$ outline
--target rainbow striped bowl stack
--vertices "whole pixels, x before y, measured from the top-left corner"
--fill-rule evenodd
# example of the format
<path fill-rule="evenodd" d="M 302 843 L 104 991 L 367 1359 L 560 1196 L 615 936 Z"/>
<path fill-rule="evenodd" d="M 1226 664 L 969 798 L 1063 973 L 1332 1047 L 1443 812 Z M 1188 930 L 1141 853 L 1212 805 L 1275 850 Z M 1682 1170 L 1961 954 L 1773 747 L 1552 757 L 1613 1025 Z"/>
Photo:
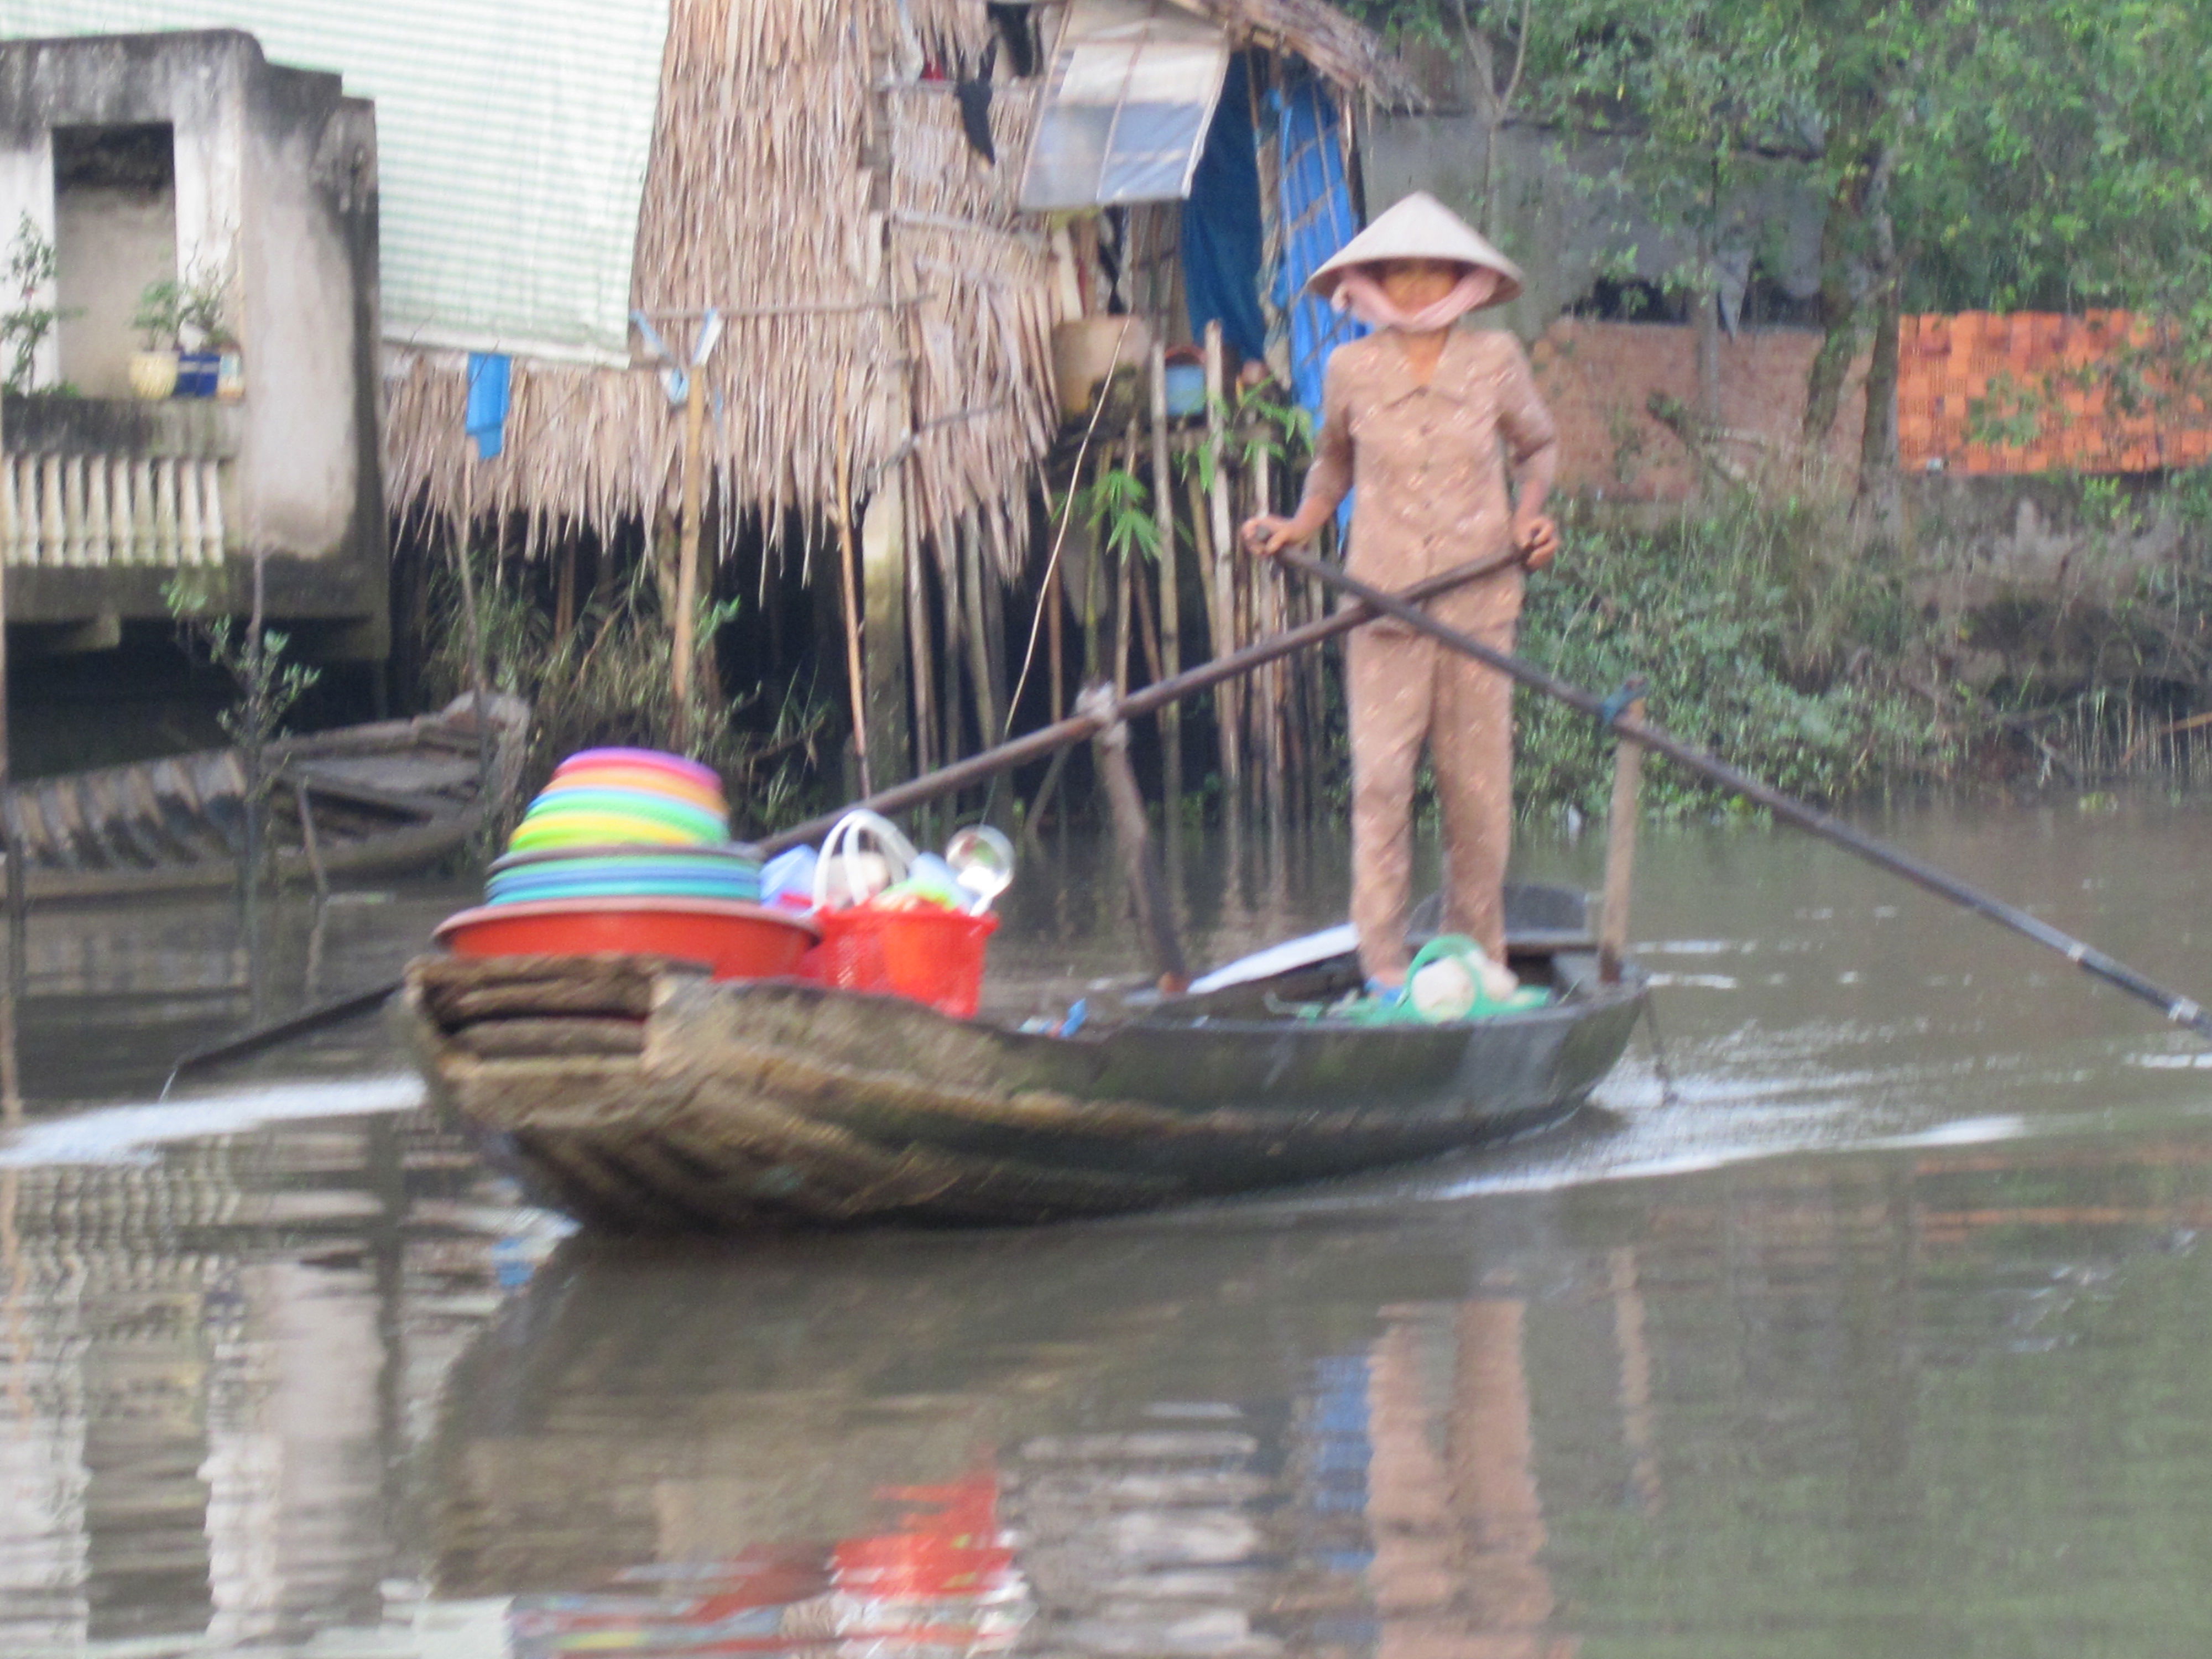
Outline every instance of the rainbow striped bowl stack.
<path fill-rule="evenodd" d="M 581 751 L 563 761 L 531 805 L 489 877 L 486 902 L 493 905 L 553 900 L 659 897 L 758 902 L 761 863 L 756 850 L 729 837 L 726 804 L 719 778 L 711 769 L 679 756 L 641 749 L 610 748 Z"/>

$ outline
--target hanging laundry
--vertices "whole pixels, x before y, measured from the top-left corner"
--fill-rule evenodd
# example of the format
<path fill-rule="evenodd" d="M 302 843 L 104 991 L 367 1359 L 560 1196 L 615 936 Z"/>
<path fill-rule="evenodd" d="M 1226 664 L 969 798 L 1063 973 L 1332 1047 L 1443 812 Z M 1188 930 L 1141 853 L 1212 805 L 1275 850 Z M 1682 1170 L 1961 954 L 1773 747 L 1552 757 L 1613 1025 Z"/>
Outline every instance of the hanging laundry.
<path fill-rule="evenodd" d="M 993 94 L 993 81 L 986 77 L 957 81 L 954 88 L 962 117 L 963 130 L 969 143 L 987 164 L 995 165 L 996 157 L 989 113 Z"/>
<path fill-rule="evenodd" d="M 510 359 L 506 354 L 471 353 L 468 360 L 468 387 L 465 422 L 466 434 L 476 441 L 479 459 L 495 459 L 503 452 L 505 426 L 510 408 Z"/>

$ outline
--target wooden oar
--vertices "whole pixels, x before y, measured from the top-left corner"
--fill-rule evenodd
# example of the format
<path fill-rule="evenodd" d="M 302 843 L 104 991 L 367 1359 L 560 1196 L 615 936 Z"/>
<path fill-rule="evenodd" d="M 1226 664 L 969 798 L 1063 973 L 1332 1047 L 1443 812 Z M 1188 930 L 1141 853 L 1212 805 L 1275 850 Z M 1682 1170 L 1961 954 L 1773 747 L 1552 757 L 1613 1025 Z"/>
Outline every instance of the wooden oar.
<path fill-rule="evenodd" d="M 1103 714 L 1082 713 L 912 781 L 872 793 L 854 805 L 887 814 L 918 805 L 1094 736 L 1115 720 L 1141 715 L 1360 625 L 1376 614 L 1364 605 L 1355 605 L 1134 692 Z M 192 1052 L 179 1059 L 163 1087 L 163 1097 L 183 1074 L 219 1061 L 238 1059 L 319 1027 L 358 1016 L 380 1005 L 399 989 L 404 981 L 395 978 Z M 1416 600 L 1430 599 L 1519 562 L 1517 552 L 1461 565 L 1407 589 L 1401 598 Z M 853 805 L 773 835 L 759 844 L 764 855 L 822 837 Z"/>
<path fill-rule="evenodd" d="M 1575 708 L 1622 736 L 1759 805 L 1780 818 L 2065 957 L 2086 972 L 2161 1010 L 2169 1020 L 2212 1040 L 2212 1018 L 2198 1002 L 2165 989 L 2113 957 L 1948 873 L 1830 817 L 1623 710 L 1614 710 L 1601 698 L 1437 620 L 1413 604 L 1311 558 L 1288 551 L 1275 556 L 1282 563 L 1527 685 Z"/>

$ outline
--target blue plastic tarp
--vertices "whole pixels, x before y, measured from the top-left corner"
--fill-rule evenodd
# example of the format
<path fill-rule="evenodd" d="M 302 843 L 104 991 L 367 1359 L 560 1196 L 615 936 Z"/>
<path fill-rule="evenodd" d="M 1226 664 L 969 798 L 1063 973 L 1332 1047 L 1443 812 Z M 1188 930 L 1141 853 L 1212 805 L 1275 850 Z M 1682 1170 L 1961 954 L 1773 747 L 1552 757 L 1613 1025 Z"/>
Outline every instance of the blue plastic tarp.
<path fill-rule="evenodd" d="M 1365 326 L 1305 292 L 1305 284 L 1317 268 L 1346 245 L 1359 230 L 1346 173 L 1341 117 L 1334 97 L 1309 74 L 1279 94 L 1278 140 L 1280 151 L 1280 212 L 1284 232 L 1283 255 L 1274 295 L 1277 307 L 1287 316 L 1292 389 L 1296 401 L 1320 422 L 1326 362 L 1336 346 L 1367 333 Z"/>
<path fill-rule="evenodd" d="M 1246 62 L 1241 54 L 1233 57 L 1182 216 L 1182 247 L 1188 308 L 1193 337 L 1202 338 L 1208 323 L 1220 321 L 1225 339 L 1247 360 L 1260 360 L 1266 347 L 1266 324 L 1260 303 L 1263 238 L 1256 146 Z"/>

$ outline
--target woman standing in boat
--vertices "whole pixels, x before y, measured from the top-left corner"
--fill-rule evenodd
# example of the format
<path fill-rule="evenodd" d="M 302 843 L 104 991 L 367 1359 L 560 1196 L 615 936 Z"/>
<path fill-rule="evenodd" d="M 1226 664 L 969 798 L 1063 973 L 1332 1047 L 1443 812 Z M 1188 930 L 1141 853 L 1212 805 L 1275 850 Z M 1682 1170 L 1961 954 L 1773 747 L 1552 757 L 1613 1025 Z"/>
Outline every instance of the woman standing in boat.
<path fill-rule="evenodd" d="M 1462 316 L 1513 299 L 1523 286 L 1518 268 L 1432 197 L 1418 192 L 1401 200 L 1314 273 L 1310 287 L 1379 330 L 1334 352 L 1326 372 L 1322 428 L 1301 502 L 1293 517 L 1255 516 L 1242 531 L 1249 550 L 1269 556 L 1312 538 L 1356 487 L 1347 569 L 1360 579 L 1392 592 L 1461 563 L 1517 549 L 1527 569 L 1541 569 L 1558 550 L 1557 526 L 1541 512 L 1556 467 L 1556 432 L 1518 343 L 1508 332 L 1455 330 Z M 1422 744 L 1429 743 L 1443 817 L 1449 930 L 1470 934 L 1494 960 L 1504 960 L 1502 887 L 1510 841 L 1511 683 L 1504 677 L 1391 621 L 1376 621 L 1353 632 L 1346 648 L 1353 790 L 1352 914 L 1364 969 L 1375 985 L 1395 989 L 1406 977 L 1413 784 Z M 1431 615 L 1502 650 L 1510 650 L 1522 601 L 1522 570 L 1516 565 L 1431 601 Z"/>

